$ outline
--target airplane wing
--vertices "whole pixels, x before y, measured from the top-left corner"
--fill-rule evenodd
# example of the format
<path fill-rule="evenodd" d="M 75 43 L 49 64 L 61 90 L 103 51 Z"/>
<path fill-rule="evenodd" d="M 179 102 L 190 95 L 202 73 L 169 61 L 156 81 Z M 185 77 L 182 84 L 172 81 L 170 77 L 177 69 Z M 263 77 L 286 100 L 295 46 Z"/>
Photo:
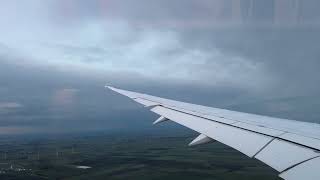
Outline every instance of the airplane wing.
<path fill-rule="evenodd" d="M 263 162 L 278 171 L 280 177 L 286 180 L 320 180 L 320 125 L 318 124 L 289 120 L 238 112 L 175 101 L 145 94 L 118 89 L 113 87 L 107 86 L 107 88 L 126 96 L 150 109 L 161 117 L 153 123 L 155 124 L 170 120 L 200 133 L 200 135 L 188 145 L 196 145 L 209 142 L 215 140 L 233 148 L 250 157 L 255 158 Z"/>

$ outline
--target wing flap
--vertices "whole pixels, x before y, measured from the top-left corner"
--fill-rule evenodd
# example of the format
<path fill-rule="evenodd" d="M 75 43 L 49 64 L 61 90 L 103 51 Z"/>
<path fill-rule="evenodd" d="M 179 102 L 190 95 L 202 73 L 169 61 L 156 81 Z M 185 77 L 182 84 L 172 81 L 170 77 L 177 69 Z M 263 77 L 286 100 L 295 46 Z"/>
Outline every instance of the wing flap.
<path fill-rule="evenodd" d="M 299 145 L 291 143 L 292 142 L 285 141 L 278 139 L 276 139 L 273 141 L 254 157 L 258 159 L 277 170 L 277 171 L 282 172 L 287 169 L 294 166 L 295 165 L 312 158 L 319 156 L 320 154 L 319 154 L 315 152 L 311 149 L 303 147 Z"/>
<path fill-rule="evenodd" d="M 320 179 L 319 166 L 320 168 L 320 157 L 318 157 L 305 162 L 294 167 L 280 174 L 279 176 L 284 179 L 289 180 L 316 180 Z"/>
<path fill-rule="evenodd" d="M 229 146 L 237 150 L 250 157 L 252 157 L 258 152 L 267 144 L 274 138 L 267 136 L 244 130 L 234 127 L 220 123 L 212 121 L 191 115 L 180 112 L 174 110 L 159 106 L 152 108 L 151 111 L 169 119 L 177 123 L 194 130 L 209 137 Z"/>

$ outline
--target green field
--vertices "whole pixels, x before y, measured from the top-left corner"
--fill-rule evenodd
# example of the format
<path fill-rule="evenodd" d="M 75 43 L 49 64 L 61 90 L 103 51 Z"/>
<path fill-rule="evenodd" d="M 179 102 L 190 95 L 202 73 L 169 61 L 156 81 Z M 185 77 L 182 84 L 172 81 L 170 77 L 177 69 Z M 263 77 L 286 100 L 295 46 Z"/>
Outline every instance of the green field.
<path fill-rule="evenodd" d="M 143 134 L 138 135 L 134 134 L 121 135 L 117 134 L 110 135 L 106 134 L 62 136 L 58 137 L 28 138 L 1 138 L 1 148 L 2 152 L 0 164 L 1 171 L 0 175 L 0 179 L 108 179 L 113 179 L 117 180 L 132 179 L 142 180 L 157 179 L 174 180 L 179 179 L 238 180 L 274 180 L 279 179 L 276 172 L 256 160 L 247 157 L 217 142 L 191 148 L 186 145 L 192 140 L 193 135 L 185 135 L 171 136 Z M 90 169 L 76 169 L 79 165 L 93 167 Z"/>

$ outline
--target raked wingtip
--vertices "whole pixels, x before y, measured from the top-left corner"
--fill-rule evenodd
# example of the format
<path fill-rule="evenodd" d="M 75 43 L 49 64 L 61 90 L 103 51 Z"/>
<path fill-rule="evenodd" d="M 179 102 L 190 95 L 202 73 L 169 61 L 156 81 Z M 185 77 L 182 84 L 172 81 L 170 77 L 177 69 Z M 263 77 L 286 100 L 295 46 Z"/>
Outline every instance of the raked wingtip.
<path fill-rule="evenodd" d="M 105 85 L 105 88 L 108 89 L 115 91 L 117 89 L 109 85 Z"/>

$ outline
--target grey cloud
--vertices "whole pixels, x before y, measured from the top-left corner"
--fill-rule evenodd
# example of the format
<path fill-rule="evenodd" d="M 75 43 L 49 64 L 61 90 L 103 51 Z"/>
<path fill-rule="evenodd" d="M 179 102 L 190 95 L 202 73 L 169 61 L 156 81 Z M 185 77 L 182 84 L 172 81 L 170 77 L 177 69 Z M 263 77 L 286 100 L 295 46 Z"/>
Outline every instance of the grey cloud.
<path fill-rule="evenodd" d="M 183 40 L 185 45 L 200 49 L 209 49 L 216 48 L 228 57 L 240 57 L 254 65 L 259 65 L 262 69 L 262 77 L 252 77 L 258 81 L 262 78 L 266 78 L 271 80 L 271 84 L 267 84 L 266 90 L 276 96 L 276 91 L 280 96 L 289 95 L 294 95 L 318 94 L 319 90 L 318 83 L 314 83 L 319 81 L 319 72 L 316 70 L 319 66 L 319 42 L 317 34 L 320 30 L 317 28 L 294 28 L 286 29 L 278 28 L 246 29 L 241 28 L 237 29 L 231 29 L 215 30 L 215 29 L 200 31 L 185 31 L 181 39 Z M 207 61 L 208 68 L 215 61 Z M 196 33 L 199 35 L 195 37 L 191 35 Z M 231 59 L 229 62 L 233 62 Z"/>
<path fill-rule="evenodd" d="M 24 106 L 0 114 L 0 126 L 13 131 L 20 127 L 24 127 L 29 131 L 45 130 L 58 132 L 94 129 L 106 130 L 117 129 L 122 130 L 151 128 L 149 122 L 156 117 L 146 110 L 141 110 L 134 103 L 103 88 L 105 83 L 126 89 L 139 91 L 173 99 L 217 107 L 223 107 L 255 113 L 312 121 L 320 117 L 319 112 L 313 107 L 318 107 L 319 85 L 319 27 L 293 26 L 284 27 L 270 26 L 215 26 L 216 22 L 222 23 L 230 18 L 228 1 L 219 1 L 225 10 L 215 13 L 213 3 L 219 2 L 190 0 L 184 1 L 140 1 L 68 1 L 59 1 L 30 1 L 25 8 L 32 12 L 22 19 L 33 23 L 20 23 L 23 13 L 12 14 L 1 11 L 1 15 L 8 15 L 11 22 L 9 23 L 0 18 L 0 24 L 3 28 L 0 32 L 1 42 L 5 45 L 0 46 L 0 103 L 14 102 Z M 251 23 L 268 18 L 271 13 L 267 10 L 248 19 Z M 317 19 L 317 14 L 311 10 L 311 15 L 302 15 L 303 19 Z M 20 8 L 13 3 L 12 13 Z M 44 7 L 40 11 L 37 7 Z"/>
<path fill-rule="evenodd" d="M 168 27 L 183 28 L 219 26 L 226 24 L 232 25 L 236 24 L 251 25 L 283 26 L 302 25 L 319 25 L 319 19 L 320 15 L 317 9 L 319 2 L 316 0 L 297 0 L 299 1 L 287 0 L 280 1 L 274 0 L 265 1 L 251 0 L 186 0 L 182 3 L 178 0 L 164 0 L 160 1 L 154 0 L 143 0 L 138 3 L 136 1 L 128 0 L 119 1 L 115 0 L 107 1 L 95 0 L 93 1 L 70 2 L 68 5 L 60 3 L 60 8 L 64 9 L 67 7 L 69 12 L 75 16 L 84 19 L 83 16 L 89 17 L 102 18 L 110 17 L 117 19 L 124 19 L 131 22 L 133 25 L 142 26 L 155 26 L 159 28 L 163 26 Z"/>
<path fill-rule="evenodd" d="M 313 37 L 316 37 L 317 28 L 313 29 L 295 28 L 288 29 L 264 28 L 257 29 L 249 28 L 228 28 L 216 29 L 210 26 L 206 26 L 199 28 L 188 27 L 187 29 L 168 29 L 166 25 L 158 30 L 151 24 L 136 28 L 131 22 L 131 17 L 149 18 L 155 22 L 160 18 L 176 19 L 176 17 L 184 19 L 196 18 L 197 22 L 202 17 L 213 18 L 214 14 L 205 8 L 211 8 L 215 2 L 223 6 L 229 5 L 218 1 L 193 1 L 189 0 L 182 5 L 177 1 L 149 1 L 144 3 L 150 7 L 143 11 L 141 5 L 131 1 L 111 1 L 105 6 L 100 6 L 101 1 L 84 2 L 65 4 L 57 2 L 58 10 L 53 8 L 57 13 L 67 16 L 59 8 L 71 8 L 74 12 L 69 13 L 81 13 L 83 9 L 97 9 L 93 13 L 104 11 L 104 8 L 110 8 L 105 16 L 96 17 L 90 20 L 83 20 L 81 15 L 75 15 L 82 23 L 65 29 L 71 28 L 71 34 L 67 33 L 57 39 L 66 39 L 67 44 L 60 43 L 58 48 L 43 49 L 41 44 L 25 51 L 41 58 L 40 62 L 47 63 L 46 61 L 56 61 L 60 68 L 69 67 L 74 70 L 93 66 L 98 67 L 102 71 L 112 71 L 137 73 L 144 76 L 161 77 L 165 79 L 202 81 L 216 85 L 234 84 L 248 90 L 267 89 L 264 91 L 272 91 L 278 88 L 284 82 L 288 82 L 288 76 L 294 76 L 301 66 L 305 69 L 306 76 L 314 76 L 318 74 L 308 74 L 316 70 L 308 71 L 316 66 L 317 43 L 311 44 L 310 33 L 314 33 Z M 299 84 L 292 83 L 282 94 L 289 93 L 290 89 L 298 88 Z M 110 21 L 111 15 L 116 15 L 115 11 L 120 13 L 119 19 Z M 116 25 L 115 21 L 130 21 L 124 25 Z M 47 39 L 41 36 L 40 39 L 54 43 L 56 39 Z M 298 64 L 298 59 L 308 59 L 307 63 Z M 299 48 L 307 49 L 308 53 L 299 53 Z M 295 76 L 299 81 L 304 80 L 304 76 Z M 318 87 L 310 87 L 311 92 L 315 92 Z M 85 62 L 78 66 L 74 65 L 77 61 Z M 105 18 L 108 23 L 104 24 L 101 18 Z M 60 32 L 56 32 L 53 37 L 59 36 Z M 70 61 L 68 65 L 59 65 Z M 255 8 L 262 6 L 257 3 Z M 237 73 L 237 79 L 232 75 Z M 280 68 L 285 65 L 285 69 Z M 95 65 L 86 64 L 87 62 Z"/>

